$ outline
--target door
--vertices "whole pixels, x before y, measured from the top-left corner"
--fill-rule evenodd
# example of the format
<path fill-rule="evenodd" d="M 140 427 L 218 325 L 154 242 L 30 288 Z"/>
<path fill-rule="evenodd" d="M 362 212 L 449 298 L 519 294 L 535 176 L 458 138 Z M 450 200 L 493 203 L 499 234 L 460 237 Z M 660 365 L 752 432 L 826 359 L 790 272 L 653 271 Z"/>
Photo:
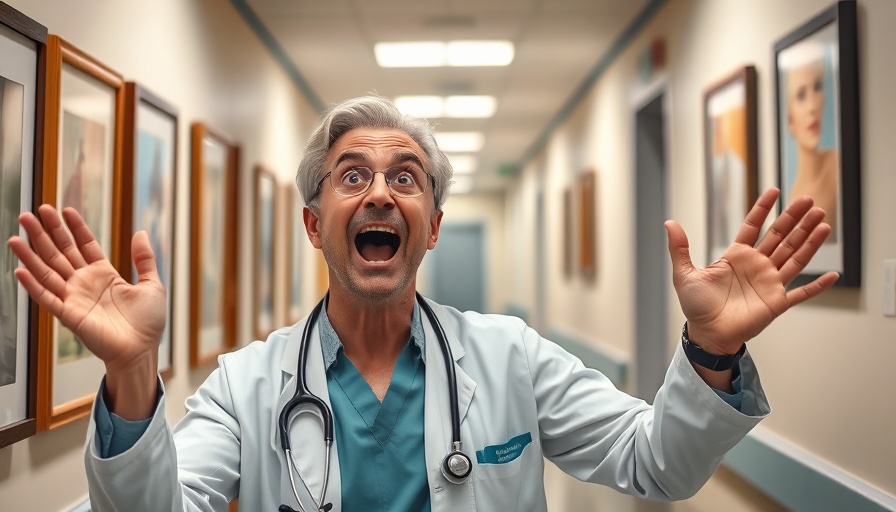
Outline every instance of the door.
<path fill-rule="evenodd" d="M 478 222 L 464 223 L 443 223 L 440 228 L 439 240 L 436 247 L 429 256 L 432 260 L 430 270 L 432 299 L 439 303 L 457 308 L 461 311 L 471 310 L 485 312 L 484 225 Z"/>

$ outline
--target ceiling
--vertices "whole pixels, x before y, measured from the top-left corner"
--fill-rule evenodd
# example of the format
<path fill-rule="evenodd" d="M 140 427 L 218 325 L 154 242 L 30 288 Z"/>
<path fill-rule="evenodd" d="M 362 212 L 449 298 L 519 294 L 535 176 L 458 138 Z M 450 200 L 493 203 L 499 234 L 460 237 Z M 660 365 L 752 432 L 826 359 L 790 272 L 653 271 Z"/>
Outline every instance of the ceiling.
<path fill-rule="evenodd" d="M 508 182 L 506 171 L 522 162 L 542 134 L 617 39 L 647 6 L 649 0 L 243 0 L 283 50 L 290 64 L 297 70 L 324 108 L 343 100 L 373 92 L 384 96 L 472 94 L 497 97 L 497 112 L 489 119 L 431 119 L 437 131 L 479 130 L 485 134 L 485 148 L 478 153 L 479 169 L 474 175 L 474 192 L 500 192 Z M 436 40 L 456 40 L 508 39 L 516 45 L 514 61 L 507 67 L 381 68 L 375 62 L 373 47 L 376 42 Z"/>

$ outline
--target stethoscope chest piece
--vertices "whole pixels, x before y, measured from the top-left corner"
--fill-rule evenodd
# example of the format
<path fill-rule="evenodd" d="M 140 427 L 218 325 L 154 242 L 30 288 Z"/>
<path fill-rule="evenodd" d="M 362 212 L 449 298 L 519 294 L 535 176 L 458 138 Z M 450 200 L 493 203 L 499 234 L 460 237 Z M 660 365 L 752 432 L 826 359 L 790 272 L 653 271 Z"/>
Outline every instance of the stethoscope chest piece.
<path fill-rule="evenodd" d="M 440 468 L 443 475 L 447 480 L 453 484 L 462 484 L 468 478 L 472 471 L 472 461 L 466 454 L 461 451 L 459 442 L 455 442 L 453 449 L 443 460 Z"/>

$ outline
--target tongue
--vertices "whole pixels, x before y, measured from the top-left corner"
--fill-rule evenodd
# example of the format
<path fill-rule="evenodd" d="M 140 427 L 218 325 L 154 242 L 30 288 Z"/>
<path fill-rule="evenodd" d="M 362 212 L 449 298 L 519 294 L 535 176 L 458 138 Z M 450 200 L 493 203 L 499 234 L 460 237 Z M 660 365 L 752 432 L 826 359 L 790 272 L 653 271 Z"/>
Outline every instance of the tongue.
<path fill-rule="evenodd" d="M 365 260 L 370 261 L 387 261 L 394 255 L 394 251 L 390 245 L 377 245 L 368 243 L 363 245 L 361 248 L 360 253 Z"/>

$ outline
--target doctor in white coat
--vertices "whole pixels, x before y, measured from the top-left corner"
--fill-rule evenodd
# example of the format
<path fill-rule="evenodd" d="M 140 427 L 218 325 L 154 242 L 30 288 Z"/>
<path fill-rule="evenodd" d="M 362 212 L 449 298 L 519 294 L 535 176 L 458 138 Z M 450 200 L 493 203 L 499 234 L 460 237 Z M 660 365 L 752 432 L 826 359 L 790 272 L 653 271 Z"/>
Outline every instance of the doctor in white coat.
<path fill-rule="evenodd" d="M 105 363 L 107 372 L 94 408 L 85 456 L 93 511 L 221 511 L 238 496 L 241 510 L 391 510 L 478 511 L 545 510 L 543 456 L 574 477 L 651 499 L 672 500 L 690 497 L 707 481 L 725 453 L 770 411 L 746 344 L 781 313 L 829 288 L 838 276 L 832 272 L 789 292 L 785 287 L 809 261 L 831 230 L 809 197 L 795 200 L 760 239 L 760 227 L 777 200 L 777 189 L 762 194 L 722 259 L 701 270 L 691 265 L 685 233 L 676 222 L 666 222 L 675 288 L 687 321 L 663 385 L 652 406 L 615 389 L 610 381 L 513 317 L 457 311 L 416 296 L 416 271 L 426 251 L 436 246 L 451 170 L 427 123 L 402 116 L 387 99 L 366 96 L 333 107 L 311 138 L 296 178 L 305 200 L 304 221 L 311 244 L 322 250 L 329 267 L 330 289 L 321 309 L 296 325 L 277 330 L 266 340 L 219 358 L 219 366 L 187 402 L 187 414 L 172 431 L 165 421 L 165 392 L 157 374 L 157 346 L 165 324 L 165 298 L 146 233 L 136 234 L 131 247 L 140 283 L 130 286 L 111 266 L 78 213 L 69 208 L 62 213 L 74 239 L 69 238 L 52 206 L 40 207 L 41 222 L 28 212 L 19 218 L 31 242 L 13 236 L 8 244 L 24 264 L 15 274 L 34 299 L 61 320 Z M 304 382 L 322 406 L 280 415 Z M 332 416 L 333 444 L 327 449 L 323 416 Z"/>

